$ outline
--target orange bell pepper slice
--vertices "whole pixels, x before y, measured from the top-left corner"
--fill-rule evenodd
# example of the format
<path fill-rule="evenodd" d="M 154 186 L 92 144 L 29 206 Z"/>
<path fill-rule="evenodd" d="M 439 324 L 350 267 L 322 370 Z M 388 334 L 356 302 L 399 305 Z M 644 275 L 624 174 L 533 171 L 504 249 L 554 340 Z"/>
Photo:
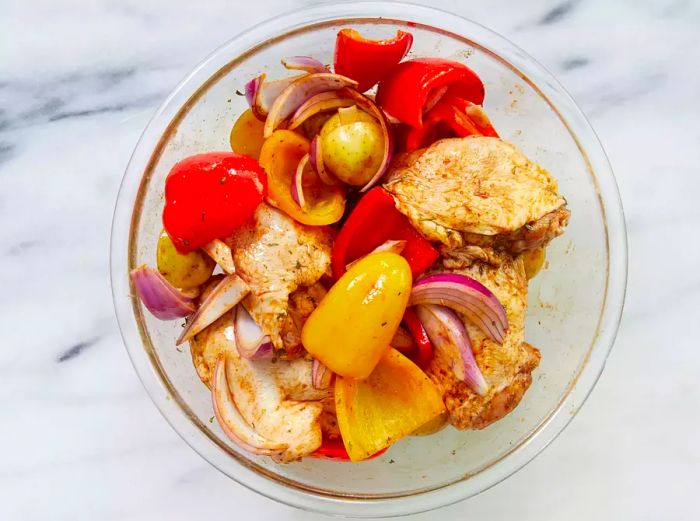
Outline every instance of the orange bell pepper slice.
<path fill-rule="evenodd" d="M 295 132 L 287 130 L 277 130 L 265 141 L 260 152 L 259 162 L 267 175 L 268 187 L 268 202 L 302 224 L 320 226 L 334 223 L 341 219 L 345 208 L 345 193 L 343 187 L 326 185 L 312 172 L 304 176 L 304 192 L 307 205 L 303 208 L 292 198 L 292 182 L 297 167 L 303 156 L 309 153 L 310 145 L 308 140 Z"/>
<path fill-rule="evenodd" d="M 334 391 L 337 418 L 343 441 L 351 461 L 359 461 L 367 458 L 413 432 L 445 412 L 445 408 L 439 391 L 429 378 L 411 361 L 395 349 L 390 348 L 385 353 L 370 376 L 363 381 L 344 377 L 337 377 Z"/>

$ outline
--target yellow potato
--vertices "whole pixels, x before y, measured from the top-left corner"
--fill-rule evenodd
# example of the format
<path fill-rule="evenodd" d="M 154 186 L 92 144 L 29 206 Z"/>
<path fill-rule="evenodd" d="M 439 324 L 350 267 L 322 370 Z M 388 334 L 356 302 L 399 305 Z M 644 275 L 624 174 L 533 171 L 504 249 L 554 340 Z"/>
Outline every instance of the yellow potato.
<path fill-rule="evenodd" d="M 199 249 L 183 255 L 177 251 L 172 241 L 164 230 L 159 237 L 157 248 L 157 269 L 170 284 L 179 289 L 190 289 L 198 287 L 209 279 L 215 267 L 215 262 Z"/>
<path fill-rule="evenodd" d="M 376 122 L 359 121 L 338 126 L 326 134 L 323 138 L 323 159 L 325 167 L 329 170 L 340 180 L 350 185 L 361 186 L 367 183 L 377 171 L 382 162 L 384 149 L 383 136 L 381 126 Z"/>
<path fill-rule="evenodd" d="M 341 108 L 329 118 L 327 117 L 319 133 L 321 138 L 325 137 L 329 133 L 342 125 L 359 122 L 377 123 L 377 120 L 369 114 L 357 108 L 354 104 L 353 106 L 346 108 Z"/>

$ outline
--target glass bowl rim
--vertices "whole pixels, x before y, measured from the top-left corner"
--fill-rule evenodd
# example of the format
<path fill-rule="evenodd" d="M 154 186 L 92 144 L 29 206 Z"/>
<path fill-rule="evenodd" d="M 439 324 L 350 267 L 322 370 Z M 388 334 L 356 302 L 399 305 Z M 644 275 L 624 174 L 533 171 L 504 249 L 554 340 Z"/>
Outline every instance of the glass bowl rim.
<path fill-rule="evenodd" d="M 239 34 L 215 50 L 178 84 L 152 117 L 137 144 L 125 172 L 118 195 L 112 224 L 110 266 L 113 300 L 122 337 L 131 361 L 148 394 L 173 429 L 203 458 L 235 481 L 267 497 L 308 511 L 362 517 L 382 517 L 418 513 L 454 503 L 473 496 L 504 480 L 529 462 L 560 434 L 583 404 L 598 380 L 617 333 L 624 303 L 627 273 L 627 238 L 622 204 L 612 170 L 599 140 L 583 113 L 551 73 L 507 39 L 477 23 L 444 10 L 407 3 L 379 1 L 316 5 L 268 19 Z M 166 139 L 174 119 L 201 90 L 230 69 L 233 63 L 262 46 L 282 40 L 290 35 L 340 20 L 362 21 L 374 20 L 401 25 L 413 23 L 457 38 L 489 54 L 516 72 L 546 100 L 568 129 L 588 164 L 588 170 L 596 186 L 599 203 L 605 224 L 607 259 L 606 289 L 596 334 L 577 376 L 560 399 L 556 408 L 518 445 L 484 468 L 450 484 L 411 494 L 377 498 L 325 494 L 290 485 L 273 473 L 263 476 L 240 458 L 234 470 L 222 464 L 219 458 L 233 455 L 210 437 L 170 394 L 153 354 L 146 351 L 140 330 L 143 323 L 140 306 L 132 306 L 128 276 L 136 235 L 133 229 L 141 209 L 132 205 L 147 184 L 149 166 L 158 149 Z"/>

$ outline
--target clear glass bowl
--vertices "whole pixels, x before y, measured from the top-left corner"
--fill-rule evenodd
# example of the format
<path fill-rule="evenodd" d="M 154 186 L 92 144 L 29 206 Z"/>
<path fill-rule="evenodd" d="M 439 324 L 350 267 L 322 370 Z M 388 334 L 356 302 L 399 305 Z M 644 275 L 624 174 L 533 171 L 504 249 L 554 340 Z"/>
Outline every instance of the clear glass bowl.
<path fill-rule="evenodd" d="M 580 110 L 552 75 L 510 42 L 474 22 L 431 8 L 384 2 L 357 3 L 317 6 L 284 15 L 254 27 L 225 44 L 198 66 L 168 97 L 144 131 L 126 171 L 117 202 L 112 232 L 111 269 L 114 303 L 126 347 L 143 384 L 168 422 L 201 456 L 236 481 L 272 499 L 309 510 L 355 516 L 388 516 L 429 510 L 473 496 L 517 471 L 553 440 L 577 412 L 599 377 L 615 336 L 623 304 L 626 279 L 626 231 L 616 184 L 602 147 Z M 128 270 L 142 263 L 154 264 L 156 241 L 161 228 L 164 180 L 172 165 L 189 154 L 229 149 L 228 135 L 235 118 L 246 108 L 245 98 L 237 94 L 248 79 L 264 71 L 272 78 L 285 74 L 279 58 L 291 55 L 310 55 L 330 64 L 337 29 L 352 25 L 369 37 L 387 37 L 404 28 L 415 35 L 412 56 L 438 56 L 466 61 L 484 80 L 487 94 L 485 108 L 503 138 L 514 143 L 555 175 L 573 213 L 566 235 L 555 240 L 548 249 L 548 267 L 531 283 L 526 339 L 542 350 L 542 362 L 523 401 L 508 417 L 481 431 L 460 432 L 449 427 L 435 436 L 404 439 L 379 459 L 358 464 L 313 460 L 284 465 L 243 452 L 230 442 L 212 419 L 211 397 L 196 375 L 187 349 L 177 350 L 173 342 L 181 325 L 176 322 L 160 322 L 144 311 L 129 289 Z"/>

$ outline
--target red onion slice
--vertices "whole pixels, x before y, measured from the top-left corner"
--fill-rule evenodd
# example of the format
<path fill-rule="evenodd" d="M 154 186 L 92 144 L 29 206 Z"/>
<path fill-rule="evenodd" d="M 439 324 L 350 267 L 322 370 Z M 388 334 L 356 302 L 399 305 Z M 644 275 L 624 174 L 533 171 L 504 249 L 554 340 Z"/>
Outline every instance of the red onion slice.
<path fill-rule="evenodd" d="M 300 106 L 291 117 L 288 129 L 293 130 L 299 126 L 311 117 L 319 113 L 336 109 L 345 108 L 355 104 L 354 100 L 344 98 L 342 94 L 344 89 L 324 92 L 311 97 Z"/>
<path fill-rule="evenodd" d="M 270 440 L 262 436 L 249 425 L 242 416 L 231 395 L 226 374 L 226 366 L 225 357 L 221 356 L 217 362 L 212 383 L 212 398 L 215 415 L 223 431 L 228 437 L 242 448 L 254 454 L 270 456 L 279 455 L 287 449 L 288 445 Z"/>
<path fill-rule="evenodd" d="M 274 352 L 274 347 L 272 343 L 268 341 L 261 344 L 257 350 L 254 354 L 251 359 L 256 360 L 260 360 L 265 359 L 265 360 L 273 358 Z"/>
<path fill-rule="evenodd" d="M 225 276 L 201 304 L 196 312 L 188 321 L 180 336 L 176 341 L 176 345 L 180 345 L 201 331 L 239 303 L 250 291 L 248 286 L 241 278 L 234 274 Z"/>
<path fill-rule="evenodd" d="M 281 59 L 282 65 L 289 70 L 301 70 L 309 73 L 322 72 L 329 72 L 328 67 L 316 59 L 308 56 L 289 56 Z"/>
<path fill-rule="evenodd" d="M 265 123 L 263 135 L 266 139 L 275 131 L 284 120 L 290 116 L 306 101 L 313 96 L 322 92 L 337 90 L 347 87 L 356 87 L 358 82 L 344 76 L 327 72 L 303 75 L 284 89 L 275 100 L 268 113 Z"/>
<path fill-rule="evenodd" d="M 195 309 L 192 299 L 184 295 L 170 284 L 158 271 L 145 265 L 132 270 L 130 274 L 131 279 L 143 305 L 157 318 L 161 320 L 171 320 L 184 317 L 193 313 Z"/>
<path fill-rule="evenodd" d="M 291 195 L 293 199 L 302 209 L 306 208 L 306 201 L 304 196 L 303 183 L 303 173 L 305 168 L 309 161 L 309 154 L 305 154 L 298 163 L 295 173 L 293 175 L 291 186 Z"/>
<path fill-rule="evenodd" d="M 235 273 L 235 266 L 233 260 L 231 248 L 226 243 L 219 239 L 215 239 L 202 247 L 202 250 L 219 265 L 224 272 L 228 274 Z"/>
<path fill-rule="evenodd" d="M 488 386 L 477 364 L 473 354 L 470 340 L 464 324 L 460 317 L 450 309 L 441 306 L 431 305 L 418 305 L 415 310 L 429 337 L 434 347 L 436 357 L 444 357 L 459 380 L 463 381 L 476 393 L 483 396 L 488 391 Z"/>
<path fill-rule="evenodd" d="M 495 295 L 482 284 L 474 279 L 465 275 L 453 273 L 439 273 L 422 278 L 415 283 L 410 298 L 409 305 L 426 304 L 435 304 L 449 307 L 463 314 L 490 338 L 499 343 L 503 344 L 508 328 L 508 321 L 505 309 Z"/>
<path fill-rule="evenodd" d="M 256 117 L 264 122 L 271 107 L 275 101 L 286 88 L 294 82 L 307 74 L 297 75 L 270 81 L 266 81 L 266 76 L 264 73 L 246 83 L 245 92 L 248 103 Z"/>
<path fill-rule="evenodd" d="M 325 167 L 323 159 L 323 151 L 320 136 L 316 135 L 312 140 L 310 144 L 310 151 L 309 153 L 311 166 L 319 176 L 323 183 L 331 186 L 338 185 L 339 182 Z"/>
<path fill-rule="evenodd" d="M 330 388 L 333 372 L 315 358 L 312 365 L 312 385 L 314 389 L 323 390 Z"/>
<path fill-rule="evenodd" d="M 239 355 L 243 358 L 249 359 L 256 358 L 259 351 L 261 350 L 265 351 L 272 347 L 270 343 L 270 337 L 265 334 L 259 326 L 252 318 L 243 305 L 239 305 L 235 310 L 234 325 L 234 331 L 237 348 Z M 269 348 L 265 345 L 269 344 Z"/>
<path fill-rule="evenodd" d="M 251 108 L 255 112 L 256 99 L 262 83 L 266 75 L 262 74 L 248 81 L 245 86 L 245 96 L 248 103 Z M 257 112 L 255 116 L 260 117 Z"/>
<path fill-rule="evenodd" d="M 392 347 L 403 353 L 406 353 L 413 350 L 416 346 L 412 336 L 403 326 L 399 326 L 393 338 L 390 343 Z"/>

